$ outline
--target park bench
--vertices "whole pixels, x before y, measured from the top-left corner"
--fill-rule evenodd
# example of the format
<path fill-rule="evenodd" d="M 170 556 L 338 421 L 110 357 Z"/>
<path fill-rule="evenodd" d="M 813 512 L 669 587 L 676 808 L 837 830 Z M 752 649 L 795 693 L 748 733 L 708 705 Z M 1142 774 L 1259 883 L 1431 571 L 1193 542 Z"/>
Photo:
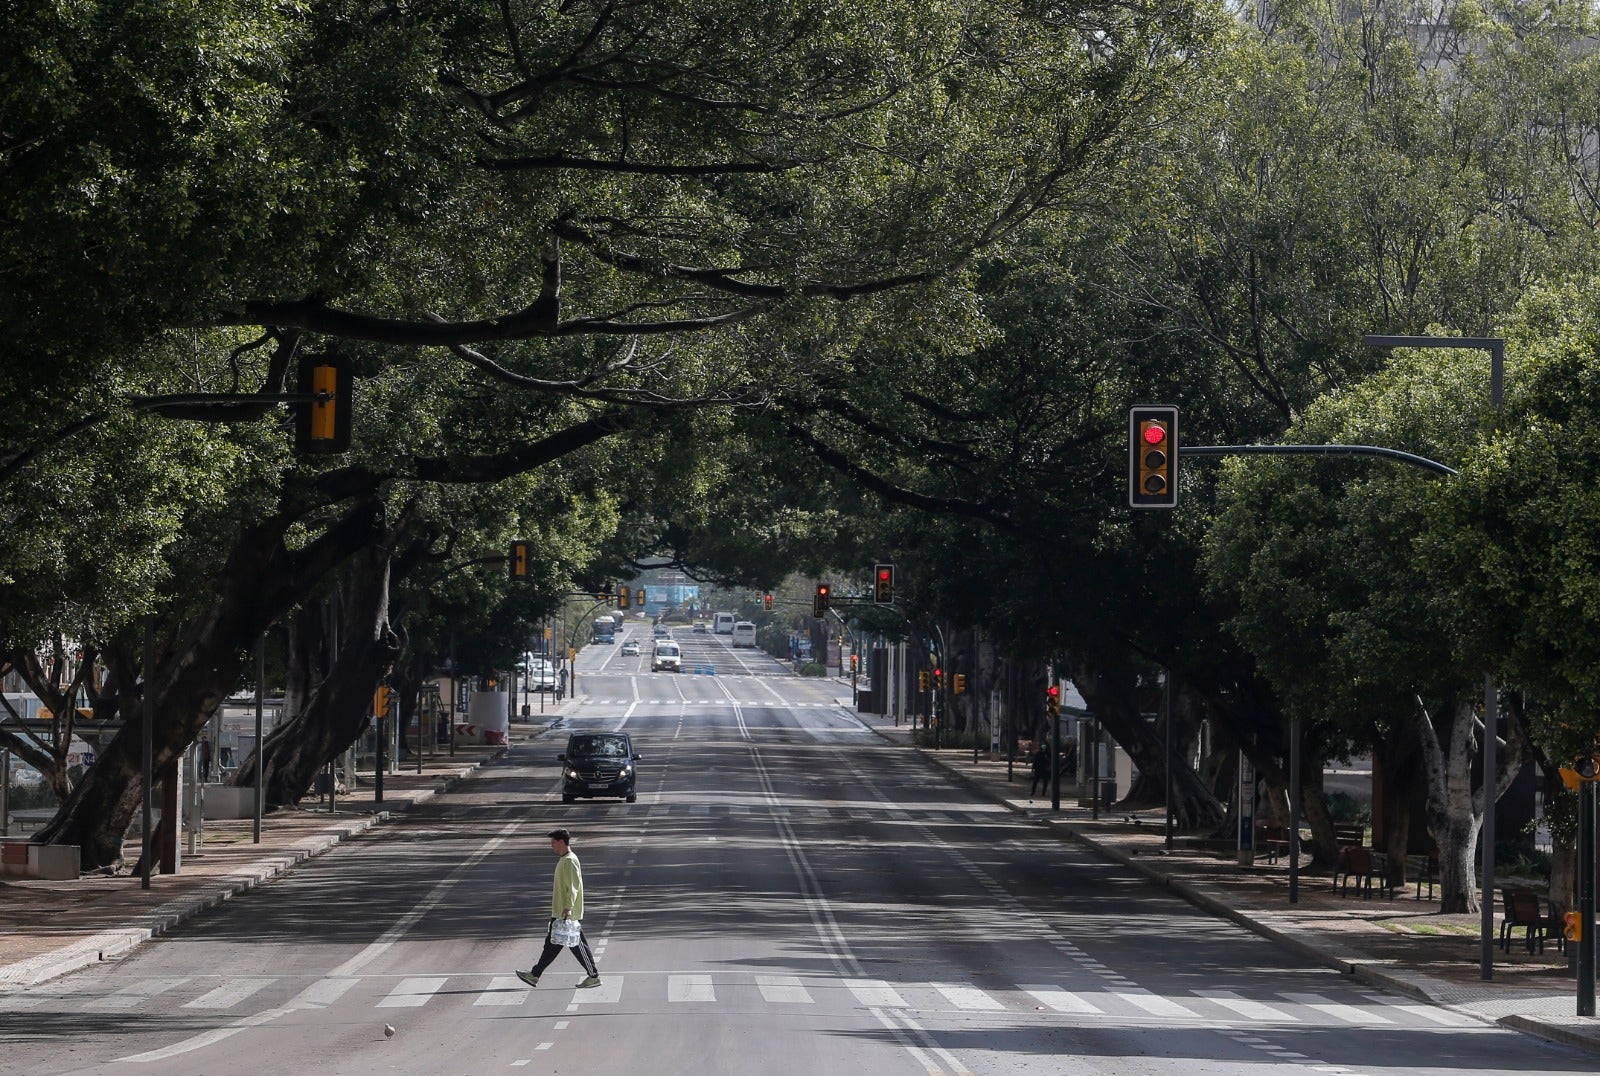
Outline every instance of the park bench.
<path fill-rule="evenodd" d="M 1276 863 L 1279 855 L 1287 855 L 1289 851 L 1288 835 L 1285 827 L 1279 826 L 1258 825 L 1255 830 L 1254 842 L 1256 850 L 1263 853 L 1268 863 Z"/>

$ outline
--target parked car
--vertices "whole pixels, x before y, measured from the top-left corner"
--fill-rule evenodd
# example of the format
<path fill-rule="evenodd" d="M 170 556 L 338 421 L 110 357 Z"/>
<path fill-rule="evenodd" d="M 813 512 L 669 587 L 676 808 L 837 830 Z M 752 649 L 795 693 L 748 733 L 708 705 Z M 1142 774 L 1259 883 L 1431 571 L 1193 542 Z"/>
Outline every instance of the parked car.
<path fill-rule="evenodd" d="M 620 797 L 629 803 L 636 802 L 636 778 L 635 763 L 643 758 L 635 751 L 629 735 L 621 732 L 583 732 L 570 735 L 565 751 L 557 757 L 563 764 L 563 803 L 573 803 L 577 798 Z"/>
<path fill-rule="evenodd" d="M 638 641 L 627 641 L 622 647 L 620 652 L 624 656 L 638 656 L 640 653 L 640 647 Z"/>

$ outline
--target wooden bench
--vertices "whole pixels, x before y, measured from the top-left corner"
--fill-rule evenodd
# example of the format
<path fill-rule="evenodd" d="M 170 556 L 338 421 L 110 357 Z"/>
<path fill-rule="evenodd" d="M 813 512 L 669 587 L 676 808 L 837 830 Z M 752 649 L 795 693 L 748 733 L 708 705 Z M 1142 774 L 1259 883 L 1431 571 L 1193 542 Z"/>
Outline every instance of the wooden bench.
<path fill-rule="evenodd" d="M 1343 848 L 1349 846 L 1366 846 L 1365 826 L 1357 824 L 1334 824 L 1333 829 L 1336 846 Z"/>
<path fill-rule="evenodd" d="M 1439 871 L 1438 856 L 1436 852 L 1430 852 L 1425 855 L 1407 855 L 1406 860 L 1407 873 L 1415 880 L 1416 889 L 1414 900 L 1422 899 L 1422 888 L 1425 883 L 1428 888 L 1428 899 L 1434 899 L 1434 888 Z"/>

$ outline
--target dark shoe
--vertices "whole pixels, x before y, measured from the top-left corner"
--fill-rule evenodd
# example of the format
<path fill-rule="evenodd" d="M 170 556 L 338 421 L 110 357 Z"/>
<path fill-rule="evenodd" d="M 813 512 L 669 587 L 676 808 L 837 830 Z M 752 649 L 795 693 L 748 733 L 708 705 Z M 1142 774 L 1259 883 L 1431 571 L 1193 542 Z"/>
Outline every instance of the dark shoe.
<path fill-rule="evenodd" d="M 597 975 L 588 977 L 578 984 L 578 988 L 592 988 L 600 986 L 602 982 Z"/>
<path fill-rule="evenodd" d="M 537 987 L 539 982 L 539 976 L 532 973 L 518 970 L 516 973 L 517 978 L 526 984 L 531 987 Z"/>

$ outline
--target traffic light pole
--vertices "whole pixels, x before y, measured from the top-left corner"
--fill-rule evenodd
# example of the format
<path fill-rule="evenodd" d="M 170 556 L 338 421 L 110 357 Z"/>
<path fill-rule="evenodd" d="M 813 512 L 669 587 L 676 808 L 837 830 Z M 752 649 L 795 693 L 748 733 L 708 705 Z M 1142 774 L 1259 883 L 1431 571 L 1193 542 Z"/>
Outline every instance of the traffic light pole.
<path fill-rule="evenodd" d="M 1173 772 L 1172 743 L 1172 704 L 1171 669 L 1163 669 L 1164 770 L 1165 774 L 1164 791 L 1165 802 L 1164 845 L 1166 851 L 1171 852 L 1174 847 Z"/>
<path fill-rule="evenodd" d="M 1597 949 L 1595 933 L 1596 845 L 1596 780 L 1583 780 L 1579 791 L 1578 904 L 1580 936 L 1577 942 L 1577 1016 L 1596 1016 L 1596 961 Z"/>

